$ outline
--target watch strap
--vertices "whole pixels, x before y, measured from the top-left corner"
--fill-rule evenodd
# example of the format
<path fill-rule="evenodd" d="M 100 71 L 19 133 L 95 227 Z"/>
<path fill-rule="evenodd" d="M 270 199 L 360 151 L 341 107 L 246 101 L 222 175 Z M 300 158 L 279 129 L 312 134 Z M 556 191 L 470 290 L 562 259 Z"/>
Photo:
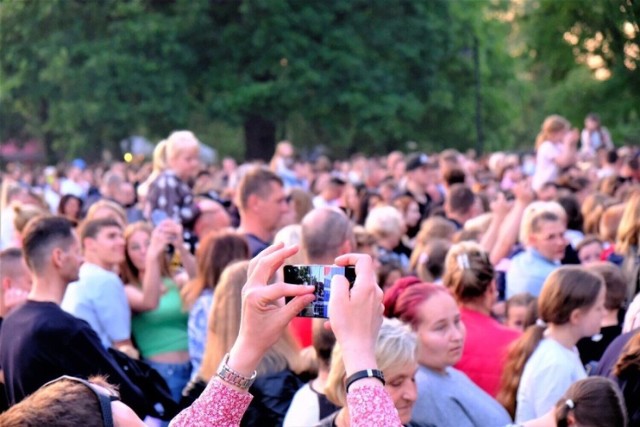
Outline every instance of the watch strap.
<path fill-rule="evenodd" d="M 364 370 L 358 371 L 353 374 L 347 378 L 346 383 L 346 388 L 347 394 L 350 386 L 355 382 L 361 379 L 368 378 L 374 378 L 380 381 L 384 387 L 386 383 L 384 377 L 383 372 L 377 369 L 368 369 Z"/>

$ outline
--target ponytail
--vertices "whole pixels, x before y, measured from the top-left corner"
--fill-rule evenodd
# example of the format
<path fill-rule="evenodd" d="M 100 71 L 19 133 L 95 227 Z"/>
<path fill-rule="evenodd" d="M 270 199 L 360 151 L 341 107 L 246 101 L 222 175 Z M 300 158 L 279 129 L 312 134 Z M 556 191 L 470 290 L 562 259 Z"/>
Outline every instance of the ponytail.
<path fill-rule="evenodd" d="M 526 363 L 533 353 L 542 339 L 545 327 L 538 324 L 534 324 L 526 329 L 523 335 L 511 344 L 507 356 L 507 360 L 502 375 L 500 383 L 500 388 L 497 397 L 498 402 L 502 404 L 512 417 L 515 417 L 517 392 Z"/>
<path fill-rule="evenodd" d="M 538 311 L 540 320 L 534 325 L 529 327 L 521 337 L 510 346 L 501 380 L 500 388 L 497 399 L 507 410 L 511 415 L 515 416 L 517 392 L 526 363 L 533 353 L 542 339 L 546 324 L 563 325 L 570 321 L 571 314 L 574 310 L 588 308 L 593 306 L 601 289 L 604 285 L 604 280 L 599 274 L 593 273 L 576 266 L 563 266 L 553 271 L 544 282 L 538 301 Z"/>
<path fill-rule="evenodd" d="M 575 404 L 572 399 L 567 399 L 563 402 L 559 401 L 556 407 L 556 427 L 569 427 L 568 418 L 569 412 L 575 408 Z"/>

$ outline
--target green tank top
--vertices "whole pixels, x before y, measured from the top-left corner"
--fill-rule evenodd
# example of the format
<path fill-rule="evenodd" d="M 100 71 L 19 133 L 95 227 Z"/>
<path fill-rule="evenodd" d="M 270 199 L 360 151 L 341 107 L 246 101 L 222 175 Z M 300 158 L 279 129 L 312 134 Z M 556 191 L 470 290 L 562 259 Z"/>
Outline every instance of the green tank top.
<path fill-rule="evenodd" d="M 154 310 L 134 315 L 132 319 L 132 332 L 142 357 L 150 357 L 167 352 L 180 351 L 188 351 L 188 312 L 183 311 L 179 290 L 176 283 L 170 278 L 165 277 L 162 282 L 167 290 L 160 298 L 158 307 Z"/>

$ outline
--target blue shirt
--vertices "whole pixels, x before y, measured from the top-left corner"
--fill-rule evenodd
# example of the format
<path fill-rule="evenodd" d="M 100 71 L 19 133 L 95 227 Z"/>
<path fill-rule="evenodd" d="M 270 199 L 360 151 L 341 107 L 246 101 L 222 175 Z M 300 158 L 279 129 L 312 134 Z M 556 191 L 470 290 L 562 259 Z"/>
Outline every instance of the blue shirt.
<path fill-rule="evenodd" d="M 530 248 L 513 257 L 506 274 L 506 299 L 519 293 L 527 292 L 536 297 L 538 297 L 544 282 L 551 272 L 560 266 L 560 262 L 554 262 L 542 256 L 539 252 L 532 248 Z"/>
<path fill-rule="evenodd" d="M 131 312 L 122 282 L 116 274 L 97 265 L 86 262 L 79 269 L 79 280 L 68 285 L 61 306 L 63 310 L 75 316 L 88 322 L 97 334 L 105 348 L 111 347 L 113 342 L 126 340 L 131 337 Z"/>
<path fill-rule="evenodd" d="M 205 289 L 195 302 L 189 313 L 188 328 L 189 351 L 192 367 L 192 376 L 195 377 L 199 370 L 204 353 L 207 336 L 208 321 L 208 317 L 213 301 L 214 293 L 212 289 Z"/>

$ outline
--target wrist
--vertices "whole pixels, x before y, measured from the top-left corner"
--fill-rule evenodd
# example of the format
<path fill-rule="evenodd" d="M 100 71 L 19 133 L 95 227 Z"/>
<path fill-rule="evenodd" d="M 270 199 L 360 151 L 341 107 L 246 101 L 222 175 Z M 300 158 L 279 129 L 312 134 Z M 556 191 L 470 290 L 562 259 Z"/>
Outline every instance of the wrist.
<path fill-rule="evenodd" d="M 245 376 L 250 376 L 257 368 L 263 356 L 264 352 L 258 351 L 252 346 L 238 338 L 238 339 L 229 352 L 229 359 L 227 363 L 232 369 Z"/>
<path fill-rule="evenodd" d="M 354 351 L 350 352 L 343 351 L 343 360 L 345 365 L 345 369 L 347 377 L 348 377 L 359 371 L 370 369 L 377 369 L 377 363 L 372 351 L 369 355 L 362 355 L 367 352 L 358 351 Z"/>

